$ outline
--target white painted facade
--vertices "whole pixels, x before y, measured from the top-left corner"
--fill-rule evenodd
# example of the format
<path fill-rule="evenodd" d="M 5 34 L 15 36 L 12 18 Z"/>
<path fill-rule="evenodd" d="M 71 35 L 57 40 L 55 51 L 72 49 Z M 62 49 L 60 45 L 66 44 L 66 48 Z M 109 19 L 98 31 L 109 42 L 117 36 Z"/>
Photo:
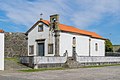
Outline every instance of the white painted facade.
<path fill-rule="evenodd" d="M 98 39 L 92 38 L 91 39 L 90 45 L 91 49 L 90 48 L 91 55 L 89 56 L 105 56 L 105 40 Z M 98 50 L 96 52 L 95 48 L 95 45 L 97 42 L 98 46 Z"/>
<path fill-rule="evenodd" d="M 68 56 L 72 56 L 73 51 L 72 50 L 73 45 L 72 47 L 73 43 L 72 45 L 73 40 L 73 37 L 77 38 L 76 39 L 76 52 L 78 56 L 105 56 L 105 41 L 101 39 L 98 39 L 92 38 L 88 36 L 73 34 L 69 33 L 65 33 L 61 32 L 60 35 L 60 55 L 62 56 L 66 49 L 68 52 Z M 98 50 L 97 51 L 95 50 L 96 44 L 95 46 L 96 42 L 98 45 Z"/>
<path fill-rule="evenodd" d="M 46 25 L 45 24 L 43 25 L 43 31 L 42 32 L 38 32 L 38 25 L 44 24 L 43 23 L 39 23 L 34 29 L 31 30 L 28 35 L 28 54 L 29 56 L 37 55 L 38 51 L 37 49 L 38 48 L 38 43 L 44 43 L 45 48 L 44 48 L 45 50 L 44 51 L 45 51 L 45 56 L 54 56 L 54 53 L 53 54 L 48 54 L 48 43 L 50 43 L 49 41 L 51 40 L 49 40 L 49 27 Z M 34 54 L 33 55 L 29 55 L 29 47 L 30 45 L 34 45 Z M 45 39 L 45 41 L 39 41 L 39 42 L 36 41 L 38 39 Z M 54 39 L 52 39 L 53 41 L 52 42 L 54 44 Z M 51 37 L 54 38 L 54 37 Z M 52 48 L 55 49 L 55 48 Z M 54 36 L 54 35 L 53 35 Z M 54 51 L 54 50 L 53 51 Z"/>
<path fill-rule="evenodd" d="M 0 70 L 4 70 L 4 33 L 0 33 Z"/>
<path fill-rule="evenodd" d="M 68 56 L 72 56 L 73 50 L 72 52 L 73 42 L 73 37 L 77 38 L 76 39 L 76 53 L 80 56 L 89 56 L 89 37 L 87 36 L 80 35 L 76 35 L 74 34 L 61 32 L 60 35 L 60 55 L 62 56 L 65 51 L 67 50 L 68 52 Z"/>
<path fill-rule="evenodd" d="M 105 40 L 101 39 L 92 38 L 89 36 L 77 34 L 66 32 L 60 32 L 60 37 L 59 41 L 60 39 L 59 45 L 60 49 L 59 47 L 59 55 L 62 56 L 63 56 L 63 55 L 67 49 L 68 53 L 68 56 L 72 56 L 73 52 L 73 37 L 77 38 L 76 39 L 76 52 L 78 55 L 79 56 L 105 56 Z M 29 55 L 29 47 L 30 45 L 34 45 L 34 53 L 33 55 L 37 55 L 38 53 L 38 43 L 44 43 L 44 52 L 45 50 L 44 54 L 46 54 L 43 56 L 54 56 L 55 54 L 55 39 L 54 34 L 53 32 L 51 36 L 50 34 L 49 27 L 43 23 L 41 22 L 31 30 L 28 34 L 28 55 L 31 56 L 33 56 L 31 55 Z M 49 43 L 53 43 L 53 54 L 48 54 L 48 45 Z M 38 25 L 40 24 L 44 24 L 43 26 L 43 30 L 42 32 L 38 32 Z M 40 41 L 38 42 L 36 41 L 37 39 L 42 40 L 44 39 L 44 41 Z M 97 45 L 97 51 L 96 48 L 96 43 Z"/>

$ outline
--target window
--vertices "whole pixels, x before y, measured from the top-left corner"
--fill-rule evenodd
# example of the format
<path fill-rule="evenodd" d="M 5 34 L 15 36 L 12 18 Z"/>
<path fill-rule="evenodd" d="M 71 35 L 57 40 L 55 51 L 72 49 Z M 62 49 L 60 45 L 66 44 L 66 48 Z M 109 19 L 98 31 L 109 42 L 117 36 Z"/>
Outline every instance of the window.
<path fill-rule="evenodd" d="M 44 31 L 43 30 L 43 23 L 42 25 L 38 25 L 38 32 Z"/>
<path fill-rule="evenodd" d="M 76 51 L 76 47 L 73 47 L 73 53 L 77 52 Z"/>
<path fill-rule="evenodd" d="M 53 44 L 48 44 L 48 54 L 53 54 Z"/>
<path fill-rule="evenodd" d="M 76 39 L 77 38 L 73 37 L 73 45 L 76 45 Z"/>
<path fill-rule="evenodd" d="M 35 46 L 31 45 L 29 47 L 29 52 L 30 56 L 32 54 L 34 54 L 34 47 Z"/>
<path fill-rule="evenodd" d="M 95 43 L 95 50 L 98 51 L 98 45 L 99 44 Z"/>

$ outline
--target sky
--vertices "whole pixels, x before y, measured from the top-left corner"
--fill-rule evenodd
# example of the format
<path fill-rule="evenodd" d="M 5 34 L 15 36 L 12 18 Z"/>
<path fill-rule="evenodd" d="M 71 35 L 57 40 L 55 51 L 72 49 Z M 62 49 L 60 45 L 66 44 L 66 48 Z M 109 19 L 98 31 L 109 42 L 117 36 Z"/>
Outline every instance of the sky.
<path fill-rule="evenodd" d="M 40 15 L 42 12 L 42 18 L 46 20 L 49 20 L 49 16 L 55 14 L 59 14 L 60 16 L 60 23 L 76 27 L 80 29 L 96 32 L 97 33 L 103 37 L 111 40 L 111 42 L 115 45 L 120 45 L 120 5 L 120 0 L 0 0 L 0 29 L 2 29 L 7 32 L 26 32 L 35 22 L 39 20 L 41 16 Z"/>

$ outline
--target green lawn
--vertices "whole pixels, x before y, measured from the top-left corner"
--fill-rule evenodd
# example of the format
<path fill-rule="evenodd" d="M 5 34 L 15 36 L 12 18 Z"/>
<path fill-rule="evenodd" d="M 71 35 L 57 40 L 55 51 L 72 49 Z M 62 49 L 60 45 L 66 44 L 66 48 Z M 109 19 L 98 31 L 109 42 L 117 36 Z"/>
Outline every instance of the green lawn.
<path fill-rule="evenodd" d="M 41 71 L 54 70 L 65 70 L 65 68 L 41 68 L 37 69 L 32 69 L 20 70 L 18 71 L 25 72 L 36 72 Z"/>
<path fill-rule="evenodd" d="M 25 72 L 36 72 L 41 71 L 54 70 L 60 70 L 71 69 L 69 68 L 40 68 L 38 69 L 30 69 L 20 70 L 18 71 Z M 106 65 L 101 65 L 89 66 L 83 66 L 79 68 L 96 68 L 100 67 L 113 66 L 120 66 L 120 64 L 104 64 Z M 72 67 L 72 69 L 73 69 L 73 68 Z"/>
<path fill-rule="evenodd" d="M 17 58 L 5 58 L 5 60 L 14 61 L 18 63 L 19 61 L 19 59 Z"/>

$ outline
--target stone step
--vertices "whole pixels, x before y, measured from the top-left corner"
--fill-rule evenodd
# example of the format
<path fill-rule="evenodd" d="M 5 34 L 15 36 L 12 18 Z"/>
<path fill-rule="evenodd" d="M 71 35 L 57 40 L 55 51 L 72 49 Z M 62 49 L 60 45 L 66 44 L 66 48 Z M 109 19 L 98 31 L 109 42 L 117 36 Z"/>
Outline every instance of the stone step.
<path fill-rule="evenodd" d="M 67 62 L 65 64 L 67 67 L 72 68 L 77 68 L 81 65 L 71 57 L 68 57 Z"/>
<path fill-rule="evenodd" d="M 67 60 L 74 60 L 73 57 L 68 57 Z"/>

